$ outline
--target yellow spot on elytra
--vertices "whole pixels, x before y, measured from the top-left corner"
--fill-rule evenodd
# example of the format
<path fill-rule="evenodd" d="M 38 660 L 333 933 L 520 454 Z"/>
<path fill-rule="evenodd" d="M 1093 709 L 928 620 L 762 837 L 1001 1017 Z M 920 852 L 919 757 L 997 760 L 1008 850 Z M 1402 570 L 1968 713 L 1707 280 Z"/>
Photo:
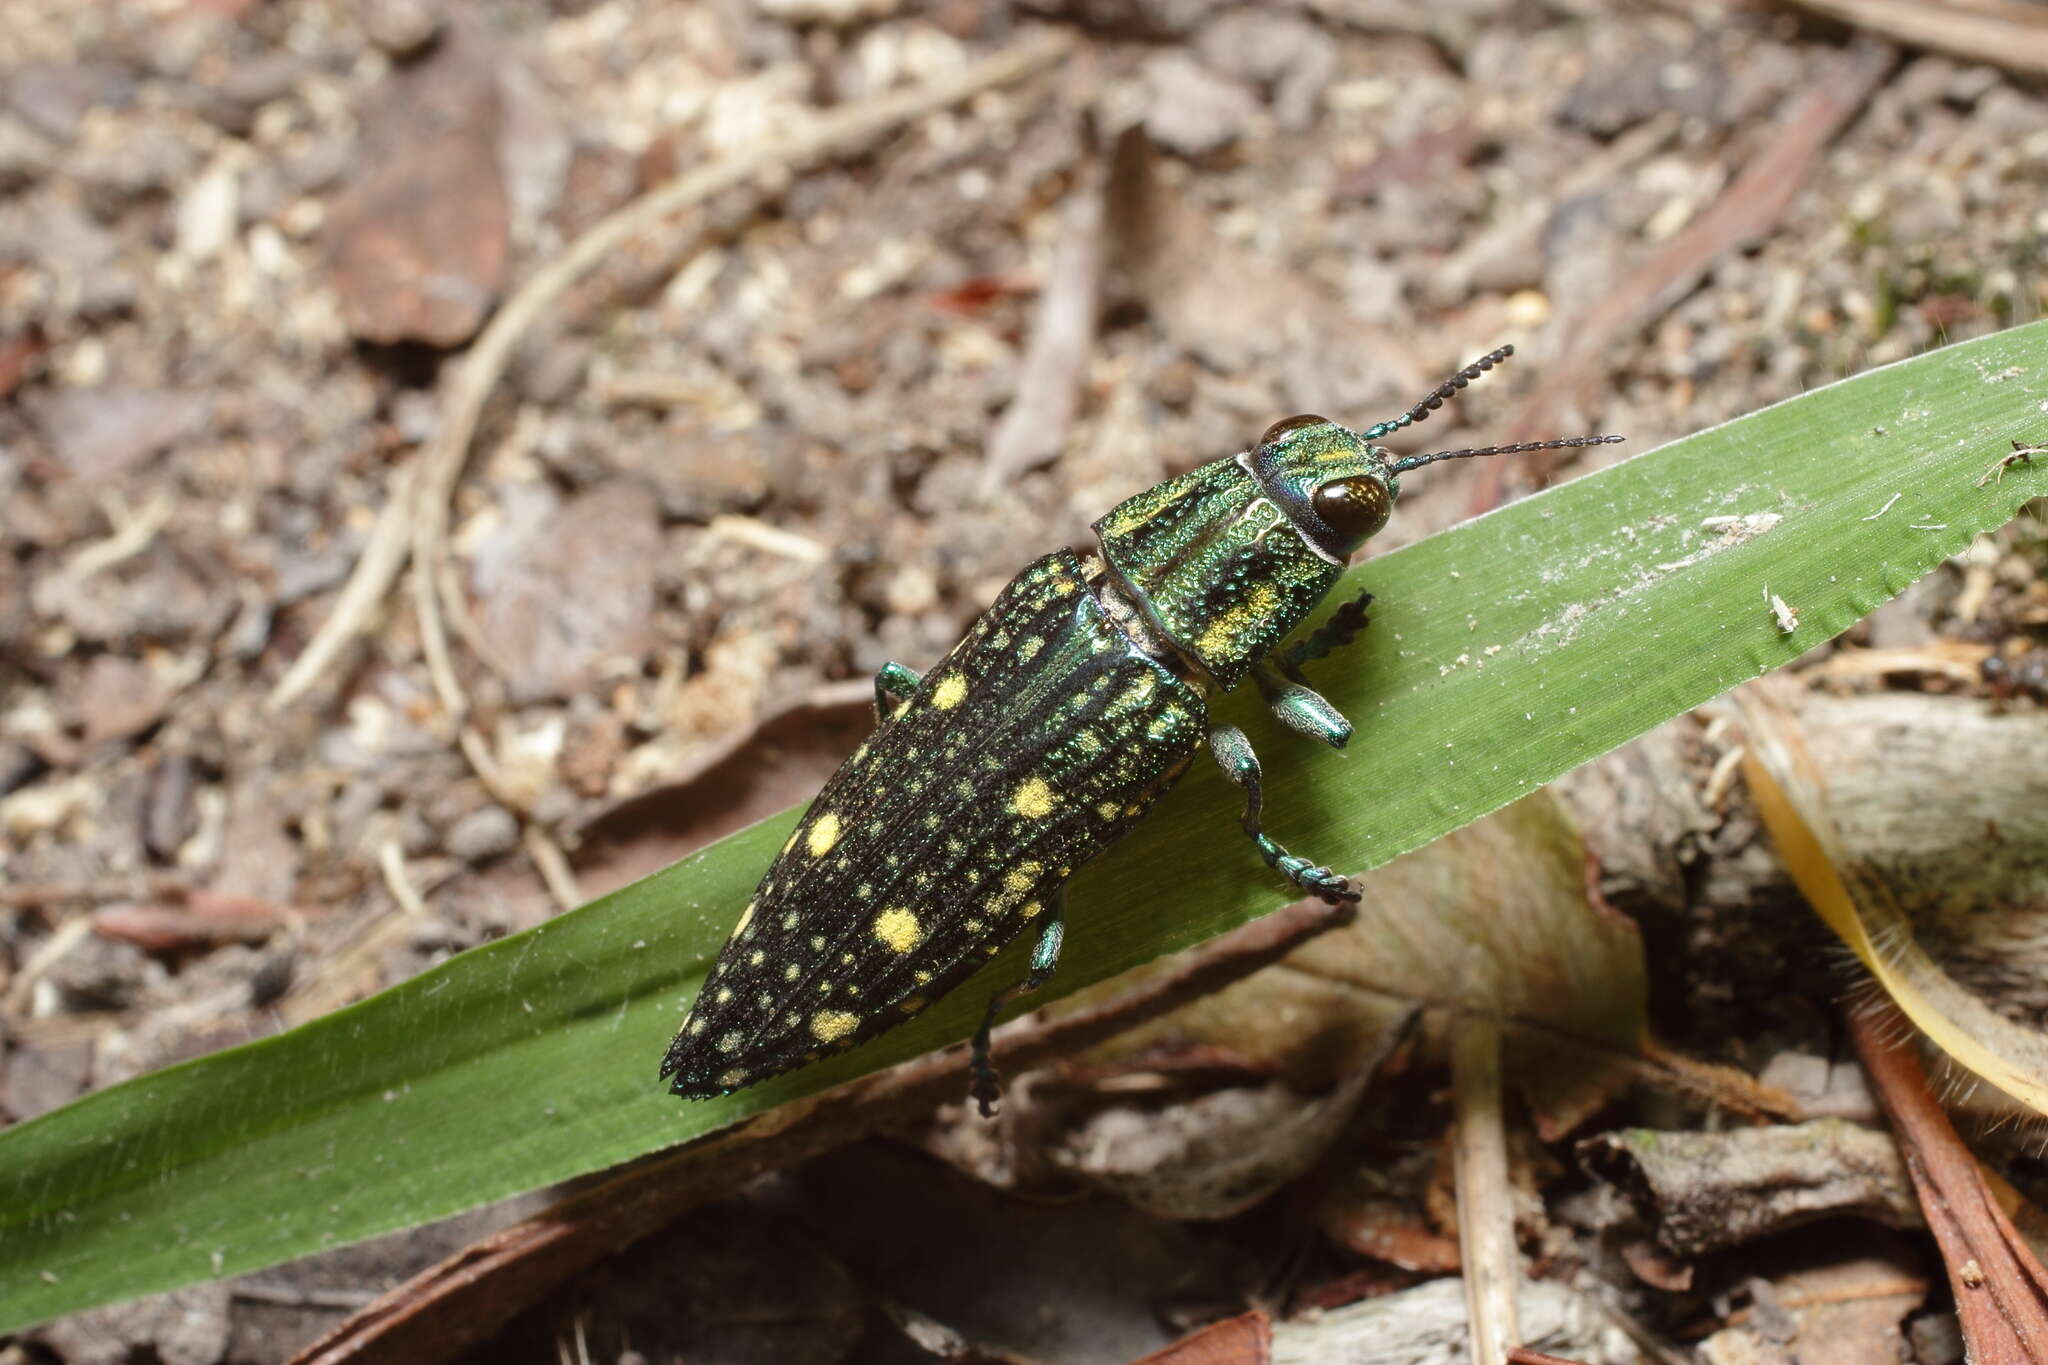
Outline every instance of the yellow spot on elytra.
<path fill-rule="evenodd" d="M 933 974 L 927 971 L 920 970 L 913 973 L 916 982 L 920 985 L 928 985 L 933 978 Z"/>
<path fill-rule="evenodd" d="M 1033 888 L 1043 870 L 1043 864 L 1036 861 L 1027 861 L 1008 870 L 1004 875 L 1002 889 L 987 902 L 986 908 L 990 915 L 998 916 L 1017 906 Z"/>
<path fill-rule="evenodd" d="M 952 709 L 965 699 L 968 690 L 966 680 L 958 673 L 950 673 L 938 683 L 931 695 L 931 703 L 934 708 L 943 711 Z"/>
<path fill-rule="evenodd" d="M 800 965 L 796 963 L 791 963 L 786 966 L 784 975 L 786 981 L 795 981 L 801 973 Z"/>
<path fill-rule="evenodd" d="M 748 960 L 750 965 L 757 967 L 762 965 L 765 961 L 765 951 L 757 949 L 751 953 Z"/>
<path fill-rule="evenodd" d="M 717 1003 L 723 1004 L 729 1002 L 733 997 L 734 993 L 731 988 L 721 987 L 715 994 L 715 999 Z"/>
<path fill-rule="evenodd" d="M 1230 647 L 1235 636 L 1253 622 L 1270 618 L 1278 604 L 1278 592 L 1270 583 L 1259 583 L 1245 600 L 1214 619 L 1197 642 L 1196 648 L 1199 653 L 1209 654 L 1226 652 Z"/>
<path fill-rule="evenodd" d="M 1026 903 L 1020 908 L 1019 913 L 1026 921 L 1034 918 L 1041 913 L 1043 908 L 1040 902 L 1032 901 Z"/>
<path fill-rule="evenodd" d="M 841 823 L 837 814 L 828 812 L 817 820 L 811 827 L 806 843 L 807 850 L 814 859 L 822 857 L 836 845 L 840 836 Z"/>
<path fill-rule="evenodd" d="M 1097 805 L 1097 813 L 1103 820 L 1115 820 L 1121 810 L 1115 802 L 1102 802 Z"/>
<path fill-rule="evenodd" d="M 1053 584 L 1053 591 L 1060 596 L 1072 595 L 1077 589 L 1077 585 L 1072 579 L 1063 577 Z"/>
<path fill-rule="evenodd" d="M 1095 732 L 1088 730 L 1083 730 L 1076 733 L 1073 737 L 1074 744 L 1082 752 L 1090 755 L 1101 752 L 1104 746 L 1100 738 Z"/>
<path fill-rule="evenodd" d="M 717 1082 L 721 1087 L 730 1088 L 735 1088 L 745 1082 L 748 1073 L 742 1068 L 733 1068 L 723 1073 L 717 1078 Z"/>
<path fill-rule="evenodd" d="M 810 1020 L 810 1030 L 820 1041 L 833 1042 L 849 1035 L 857 1028 L 859 1021 L 857 1016 L 849 1012 L 828 1010 L 815 1013 Z"/>
<path fill-rule="evenodd" d="M 1157 681 L 1155 675 L 1148 671 L 1136 678 L 1117 700 L 1115 704 L 1116 709 L 1125 709 L 1144 705 L 1149 701 L 1156 689 Z"/>
<path fill-rule="evenodd" d="M 893 952 L 906 955 L 923 939 L 923 929 L 914 913 L 907 908 L 897 907 L 883 911 L 873 922 L 873 930 L 876 937 Z"/>
<path fill-rule="evenodd" d="M 739 1049 L 742 1039 L 739 1030 L 733 1030 L 720 1037 L 716 1044 L 717 1050 L 723 1053 L 733 1053 Z"/>
<path fill-rule="evenodd" d="M 1043 638 L 1038 636 L 1032 636 L 1023 641 L 1019 647 L 1019 657 L 1026 662 L 1031 661 L 1042 648 L 1044 644 Z"/>
<path fill-rule="evenodd" d="M 1057 801 L 1057 794 L 1043 778 L 1032 776 L 1019 784 L 1013 796 L 1012 806 L 1016 813 L 1029 819 L 1042 819 L 1051 813 Z"/>

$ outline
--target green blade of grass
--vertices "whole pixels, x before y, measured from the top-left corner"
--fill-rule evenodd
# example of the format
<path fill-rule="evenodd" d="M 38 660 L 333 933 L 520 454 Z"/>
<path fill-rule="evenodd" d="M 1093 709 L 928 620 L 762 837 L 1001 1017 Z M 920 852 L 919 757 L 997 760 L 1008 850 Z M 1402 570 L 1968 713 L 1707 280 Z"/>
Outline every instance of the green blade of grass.
<path fill-rule="evenodd" d="M 1699 434 L 1365 564 L 1344 587 L 1375 590 L 1374 623 L 1349 650 L 1312 667 L 1313 679 L 1357 724 L 1343 758 L 1282 735 L 1234 697 L 1222 709 L 1250 724 L 1266 758 L 1269 828 L 1295 850 L 1358 872 L 1491 811 L 1559 773 L 1832 636 L 2048 489 L 2048 462 L 2016 465 L 1998 482 L 1977 482 L 2010 441 L 2048 432 L 2048 322 L 1921 355 Z M 278 1037 L 128 1081 L 0 1134 L 0 1328 L 323 1250 L 621 1162 L 964 1035 L 990 987 L 1020 971 L 1012 956 L 914 1023 L 855 1053 L 717 1102 L 678 1102 L 654 1078 L 663 1048 L 730 924 L 793 823 L 786 812 L 574 913 L 464 955 L 371 999 Z M 1236 829 L 1238 800 L 1217 776 L 1199 769 L 1130 841 L 1077 878 L 1057 994 L 1230 929 L 1287 899 Z M 1774 618 L 1771 593 L 1798 613 L 1789 637 Z"/>

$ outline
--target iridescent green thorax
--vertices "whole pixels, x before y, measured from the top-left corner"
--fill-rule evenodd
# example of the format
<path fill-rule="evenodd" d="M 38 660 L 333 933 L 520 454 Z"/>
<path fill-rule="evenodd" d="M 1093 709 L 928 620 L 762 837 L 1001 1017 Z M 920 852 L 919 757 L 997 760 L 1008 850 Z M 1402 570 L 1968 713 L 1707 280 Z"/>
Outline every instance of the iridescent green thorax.
<path fill-rule="evenodd" d="M 1320 418 L 1302 418 L 1276 424 L 1252 451 L 1209 462 L 1121 503 L 1094 525 L 1106 558 L 1122 581 L 1180 651 L 1193 660 L 1225 691 L 1235 687 L 1280 641 L 1297 627 L 1341 576 L 1345 559 L 1360 542 L 1357 505 L 1336 507 L 1316 495 L 1340 487 L 1364 487 L 1378 498 L 1379 521 L 1391 506 L 1396 487 L 1381 452 L 1353 432 Z M 1351 524 L 1334 527 L 1321 513 L 1329 509 Z"/>
<path fill-rule="evenodd" d="M 1094 525 L 1106 559 L 1127 588 L 1181 653 L 1194 660 L 1225 691 L 1236 686 L 1265 655 L 1298 625 L 1340 576 L 1342 566 L 1310 546 L 1236 456 L 1210 462 L 1126 500 Z"/>

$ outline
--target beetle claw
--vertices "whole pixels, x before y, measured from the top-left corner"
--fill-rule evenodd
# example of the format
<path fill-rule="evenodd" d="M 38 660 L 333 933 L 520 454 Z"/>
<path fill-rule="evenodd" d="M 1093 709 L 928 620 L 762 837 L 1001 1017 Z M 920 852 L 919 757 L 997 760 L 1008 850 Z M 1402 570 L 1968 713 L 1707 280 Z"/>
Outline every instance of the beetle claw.
<path fill-rule="evenodd" d="M 1002 1087 L 993 1068 L 985 1063 L 976 1066 L 970 1085 L 970 1093 L 976 1104 L 981 1118 L 988 1119 L 997 1116 Z"/>
<path fill-rule="evenodd" d="M 1321 899 L 1333 906 L 1348 903 L 1355 903 L 1361 900 L 1361 893 L 1353 887 L 1349 879 L 1324 866 L 1309 868 L 1302 876 L 1303 883 Z"/>

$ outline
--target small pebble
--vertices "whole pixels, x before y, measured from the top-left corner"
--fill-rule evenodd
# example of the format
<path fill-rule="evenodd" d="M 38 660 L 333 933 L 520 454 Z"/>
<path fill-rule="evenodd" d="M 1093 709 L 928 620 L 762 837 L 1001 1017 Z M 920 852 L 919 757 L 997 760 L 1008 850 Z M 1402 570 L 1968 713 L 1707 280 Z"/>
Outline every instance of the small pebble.
<path fill-rule="evenodd" d="M 367 0 L 360 11 L 365 33 L 376 46 L 395 58 L 407 58 L 420 53 L 439 36 L 444 22 L 438 5 L 429 0 Z"/>
<path fill-rule="evenodd" d="M 508 853 L 518 845 L 519 827 L 516 817 L 501 806 L 488 805 L 471 812 L 456 822 L 448 832 L 445 842 L 448 853 L 470 862 L 479 862 Z"/>

